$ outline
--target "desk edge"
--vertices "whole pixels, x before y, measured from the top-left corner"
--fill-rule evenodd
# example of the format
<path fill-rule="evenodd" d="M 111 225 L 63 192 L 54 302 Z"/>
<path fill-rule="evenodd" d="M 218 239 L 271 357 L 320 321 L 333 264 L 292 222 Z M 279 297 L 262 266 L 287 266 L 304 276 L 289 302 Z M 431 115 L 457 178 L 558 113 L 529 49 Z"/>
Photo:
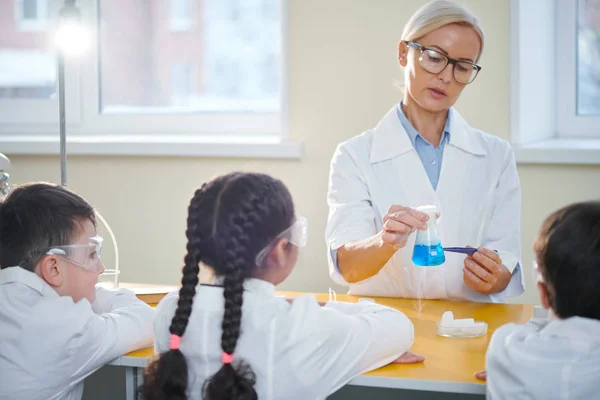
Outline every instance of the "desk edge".
<path fill-rule="evenodd" d="M 477 383 L 447 381 L 403 378 L 397 377 L 397 378 L 360 375 L 351 380 L 348 385 L 397 389 L 404 389 L 421 391 L 457 393 L 470 394 L 486 394 L 486 385 L 482 382 L 481 384 Z"/>

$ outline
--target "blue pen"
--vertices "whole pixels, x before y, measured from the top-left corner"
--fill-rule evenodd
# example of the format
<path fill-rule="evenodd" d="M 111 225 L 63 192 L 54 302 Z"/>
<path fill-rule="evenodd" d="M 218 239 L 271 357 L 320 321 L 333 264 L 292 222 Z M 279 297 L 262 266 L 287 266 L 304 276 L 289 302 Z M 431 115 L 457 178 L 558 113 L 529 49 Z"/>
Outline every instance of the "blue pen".
<path fill-rule="evenodd" d="M 471 255 L 477 252 L 477 248 L 463 247 L 445 247 L 442 249 L 446 252 L 460 253 L 463 254 Z M 497 252 L 497 249 L 493 251 Z"/>
<path fill-rule="evenodd" d="M 460 247 L 445 247 L 442 249 L 446 252 L 451 252 L 465 254 L 471 255 L 478 251 L 477 250 L 476 248 Z"/>

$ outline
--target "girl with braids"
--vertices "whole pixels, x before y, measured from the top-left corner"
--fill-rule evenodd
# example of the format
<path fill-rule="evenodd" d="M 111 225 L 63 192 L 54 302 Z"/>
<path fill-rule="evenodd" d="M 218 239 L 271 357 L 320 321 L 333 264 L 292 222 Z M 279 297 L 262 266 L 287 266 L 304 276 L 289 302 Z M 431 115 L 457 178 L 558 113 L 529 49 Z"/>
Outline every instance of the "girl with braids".
<path fill-rule="evenodd" d="M 295 213 L 292 198 L 282 182 L 262 174 L 232 173 L 215 179 L 198 189 L 190 203 L 186 235 L 188 240 L 181 290 L 165 297 L 158 306 L 155 323 L 156 349 L 161 355 L 147 368 L 143 393 L 146 400 L 205 399 L 209 400 L 284 399 L 321 399 L 338 389 L 357 375 L 392 362 L 421 362 L 423 358 L 408 352 L 413 340 L 413 325 L 405 315 L 393 309 L 371 303 L 352 304 L 339 302 L 320 304 L 311 294 L 288 300 L 274 296 L 275 286 L 287 278 L 297 261 L 298 248 L 306 244 L 306 220 Z M 213 283 L 198 286 L 200 265 L 215 272 Z"/>

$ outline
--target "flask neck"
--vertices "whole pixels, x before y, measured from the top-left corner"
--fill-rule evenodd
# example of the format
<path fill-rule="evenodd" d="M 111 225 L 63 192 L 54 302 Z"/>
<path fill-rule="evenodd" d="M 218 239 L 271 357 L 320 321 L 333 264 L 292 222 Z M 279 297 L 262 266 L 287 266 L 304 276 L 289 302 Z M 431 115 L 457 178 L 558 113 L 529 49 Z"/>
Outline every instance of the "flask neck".
<path fill-rule="evenodd" d="M 429 213 L 429 218 L 427 222 L 427 228 L 430 229 L 437 229 L 437 226 L 436 213 Z"/>

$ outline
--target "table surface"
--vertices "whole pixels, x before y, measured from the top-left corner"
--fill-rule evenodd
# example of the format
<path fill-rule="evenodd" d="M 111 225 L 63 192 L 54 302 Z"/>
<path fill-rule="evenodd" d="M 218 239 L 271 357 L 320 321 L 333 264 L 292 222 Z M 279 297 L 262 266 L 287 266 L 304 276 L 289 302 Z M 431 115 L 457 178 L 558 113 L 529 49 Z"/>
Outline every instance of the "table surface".
<path fill-rule="evenodd" d="M 422 300 L 373 297 L 376 302 L 402 311 L 413 321 L 415 328 L 415 340 L 411 351 L 425 356 L 425 362 L 421 364 L 405 365 L 389 365 L 365 374 L 354 379 L 349 383 L 354 385 L 463 393 L 485 393 L 485 384 L 474 377 L 474 373 L 484 368 L 486 351 L 492 334 L 498 327 L 510 322 L 526 323 L 532 315 L 532 305 L 453 302 L 437 300 Z M 436 334 L 436 323 L 447 310 L 454 312 L 455 318 L 472 318 L 488 323 L 488 334 L 478 338 L 449 338 L 441 337 Z M 129 353 L 115 360 L 110 364 L 137 367 L 144 367 L 154 355 L 153 347 Z M 337 301 L 357 302 L 360 296 L 337 295 Z M 313 293 L 319 301 L 328 301 L 328 294 Z M 289 297 L 294 297 L 306 293 L 296 292 L 278 292 Z"/>
<path fill-rule="evenodd" d="M 139 299 L 151 305 L 155 305 L 168 293 L 174 291 L 179 290 L 179 286 L 166 285 L 150 284 L 146 284 L 123 282 L 119 282 L 119 288 L 125 288 L 130 290 L 134 292 Z"/>

